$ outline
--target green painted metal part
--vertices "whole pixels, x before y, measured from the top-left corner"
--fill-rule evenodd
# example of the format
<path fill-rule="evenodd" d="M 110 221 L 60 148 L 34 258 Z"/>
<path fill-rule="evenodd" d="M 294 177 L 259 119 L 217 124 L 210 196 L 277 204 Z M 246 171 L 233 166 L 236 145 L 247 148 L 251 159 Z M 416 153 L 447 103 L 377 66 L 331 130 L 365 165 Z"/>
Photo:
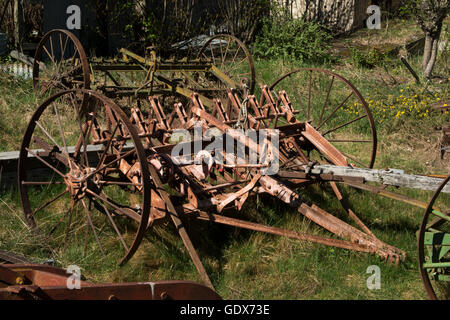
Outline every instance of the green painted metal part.
<path fill-rule="evenodd" d="M 450 262 L 447 257 L 450 250 L 450 234 L 443 232 L 426 232 L 424 238 L 424 244 L 427 248 L 426 253 L 426 260 L 430 262 L 424 262 L 423 267 L 427 269 L 434 269 L 429 271 L 429 272 L 435 280 L 444 281 L 450 281 L 450 275 L 446 272 L 446 268 L 450 268 Z"/>

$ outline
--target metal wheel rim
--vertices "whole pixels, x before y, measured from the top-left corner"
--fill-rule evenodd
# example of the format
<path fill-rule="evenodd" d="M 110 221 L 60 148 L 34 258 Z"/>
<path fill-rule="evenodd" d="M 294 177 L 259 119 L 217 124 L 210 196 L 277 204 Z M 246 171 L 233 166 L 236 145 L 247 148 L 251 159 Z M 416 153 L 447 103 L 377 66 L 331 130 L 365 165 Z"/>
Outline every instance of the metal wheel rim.
<path fill-rule="evenodd" d="M 370 162 L 364 166 L 368 168 L 373 168 L 375 162 L 377 149 L 377 138 L 376 129 L 372 114 L 369 108 L 367 103 L 360 92 L 356 88 L 351 82 L 342 76 L 331 71 L 317 68 L 301 68 L 286 74 L 282 76 L 273 83 L 269 88 L 272 92 L 280 82 L 297 73 L 302 72 L 310 72 L 311 74 L 314 72 L 325 74 L 329 76 L 337 79 L 343 82 L 352 92 L 355 96 L 361 103 L 367 115 L 367 118 L 370 126 L 371 134 L 371 153 Z"/>
<path fill-rule="evenodd" d="M 419 231 L 418 244 L 418 258 L 419 270 L 422 281 L 423 284 L 428 296 L 432 300 L 439 300 L 432 285 L 427 272 L 423 267 L 424 257 L 425 259 L 424 248 L 424 241 L 425 231 L 427 227 L 427 222 L 431 212 L 434 204 L 442 190 L 447 184 L 450 180 L 450 174 L 442 183 L 438 188 L 433 195 L 425 211 L 420 227 Z"/>
<path fill-rule="evenodd" d="M 125 255 L 120 259 L 119 264 L 121 265 L 127 262 L 136 252 L 143 238 L 146 231 L 150 215 L 151 192 L 145 192 L 150 189 L 150 174 L 146 159 L 145 152 L 137 133 L 134 127 L 131 123 L 126 115 L 114 102 L 98 93 L 89 90 L 81 89 L 73 89 L 60 92 L 52 96 L 42 103 L 37 109 L 30 120 L 25 133 L 20 150 L 18 165 L 18 186 L 20 193 L 21 202 L 26 221 L 30 228 L 34 229 L 36 226 L 35 222 L 30 217 L 32 210 L 28 196 L 27 187 L 21 182 L 27 180 L 27 168 L 28 151 L 25 149 L 29 147 L 36 125 L 35 121 L 39 119 L 46 109 L 57 99 L 67 94 L 72 94 L 79 93 L 83 95 L 83 100 L 82 105 L 84 106 L 86 101 L 85 97 L 94 97 L 106 104 L 115 112 L 119 115 L 126 126 L 132 138 L 138 159 L 141 166 L 143 189 L 143 205 L 141 217 L 138 228 L 133 241 L 129 247 Z"/>
<path fill-rule="evenodd" d="M 253 95 L 256 81 L 255 73 L 254 62 L 252 57 L 249 51 L 243 42 L 236 37 L 232 35 L 226 34 L 219 34 L 210 38 L 203 46 L 200 50 L 197 57 L 201 59 L 204 54 L 206 50 L 214 40 L 221 38 L 226 38 L 230 39 L 238 44 L 238 46 L 242 49 L 245 54 L 247 58 L 250 69 L 250 76 L 248 85 L 249 89 L 248 93 Z M 242 79 L 238 79 L 237 83 Z"/>
<path fill-rule="evenodd" d="M 44 49 L 46 43 L 52 36 L 64 34 L 67 38 L 66 41 L 70 41 L 73 43 L 74 47 L 79 54 L 82 68 L 83 76 L 83 89 L 90 89 L 90 73 L 88 60 L 84 49 L 81 43 L 77 37 L 72 33 L 66 30 L 60 29 L 56 29 L 48 32 L 44 36 L 39 43 L 35 54 L 33 66 L 33 87 L 36 91 L 39 86 L 39 72 L 40 74 L 39 62 L 41 61 Z"/>

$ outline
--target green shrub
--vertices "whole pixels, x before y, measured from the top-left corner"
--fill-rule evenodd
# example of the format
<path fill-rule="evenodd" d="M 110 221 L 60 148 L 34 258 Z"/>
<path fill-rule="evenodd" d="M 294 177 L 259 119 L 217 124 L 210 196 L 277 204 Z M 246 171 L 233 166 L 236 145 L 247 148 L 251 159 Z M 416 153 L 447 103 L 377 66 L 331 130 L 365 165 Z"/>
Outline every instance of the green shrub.
<path fill-rule="evenodd" d="M 352 61 L 357 67 L 368 68 L 370 69 L 373 68 L 381 63 L 385 60 L 385 54 L 375 48 L 372 48 L 368 50 L 362 51 L 358 49 L 354 48 L 350 48 Z"/>
<path fill-rule="evenodd" d="M 317 62 L 322 62 L 330 59 L 328 52 L 329 44 L 332 37 L 330 33 L 326 31 L 324 27 L 315 22 L 309 22 L 299 19 L 292 19 L 283 13 L 273 15 L 264 19 L 262 23 L 262 27 L 256 38 L 253 48 L 253 53 L 255 57 L 266 59 L 282 58 L 288 60 L 293 60 Z"/>

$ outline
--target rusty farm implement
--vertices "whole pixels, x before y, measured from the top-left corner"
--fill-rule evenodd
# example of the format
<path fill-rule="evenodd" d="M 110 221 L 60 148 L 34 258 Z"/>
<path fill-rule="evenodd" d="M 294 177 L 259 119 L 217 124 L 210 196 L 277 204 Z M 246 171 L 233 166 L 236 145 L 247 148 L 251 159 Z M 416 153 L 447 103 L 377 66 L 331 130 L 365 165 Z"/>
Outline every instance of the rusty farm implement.
<path fill-rule="evenodd" d="M 59 29 L 50 31 L 43 37 L 38 46 L 35 57 L 33 71 L 33 84 L 36 90 L 42 95 L 60 90 L 75 88 L 93 89 L 102 93 L 106 96 L 115 99 L 130 97 L 146 99 L 149 95 L 158 95 L 163 99 L 173 97 L 184 100 L 189 99 L 192 92 L 198 93 L 206 105 L 212 106 L 211 98 L 221 94 L 226 96 L 226 88 L 240 88 L 240 80 L 245 79 L 249 92 L 253 92 L 255 85 L 255 72 L 252 57 L 243 43 L 234 36 L 224 34 L 214 36 L 208 39 L 198 51 L 195 57 L 179 59 L 174 58 L 163 59 L 156 54 L 155 48 L 147 48 L 144 57 L 136 54 L 124 48 L 120 50 L 121 58 L 108 59 L 98 58 L 87 58 L 84 48 L 78 39 L 71 32 Z"/>
<path fill-rule="evenodd" d="M 125 263 L 135 254 L 145 236 L 154 226 L 168 221 L 173 223 L 204 283 L 213 286 L 185 227 L 185 220 L 193 219 L 238 227 L 320 244 L 375 254 L 388 261 L 397 263 L 405 258 L 405 252 L 378 239 L 351 208 L 343 196 L 339 185 L 344 184 L 406 202 L 427 209 L 419 235 L 419 259 L 425 286 L 435 293 L 432 283 L 444 284 L 448 291 L 449 263 L 449 191 L 448 178 L 408 175 L 394 170 L 373 170 L 377 143 L 374 121 L 364 98 L 349 81 L 333 72 L 310 68 L 297 70 L 282 77 L 270 86 L 261 86 L 260 97 L 254 96 L 251 76 L 239 90 L 240 78 L 234 78 L 232 86 L 219 75 L 213 62 L 204 78 L 223 82 L 228 88 L 198 91 L 199 87 L 183 86 L 179 90 L 163 81 L 166 91 L 139 90 L 143 85 L 132 87 L 133 95 L 118 85 L 100 85 L 91 90 L 84 88 L 92 76 L 82 59 L 75 58 L 70 69 L 61 67 L 67 60 L 48 59 L 55 70 L 68 72 L 43 78 L 39 72 L 34 82 L 38 90 L 44 83 L 53 89 L 63 89 L 45 100 L 38 108 L 31 119 L 23 139 L 19 160 L 19 189 L 26 222 L 52 245 L 64 244 L 75 234 L 86 234 L 79 253 L 97 249 L 103 255 L 120 247 L 119 263 Z M 288 230 L 239 219 L 236 213 L 257 195 L 277 199 L 334 235 L 328 237 Z M 328 185 L 346 213 L 350 222 L 345 222 L 306 198 L 305 187 L 318 182 Z M 383 189 L 386 185 L 402 186 L 427 190 L 438 190 L 429 205 Z M 31 176 L 29 162 L 37 160 L 52 173 L 44 178 Z M 47 69 L 37 54 L 35 70 Z M 218 41 L 227 48 L 232 47 L 231 41 Z M 55 37 L 64 50 L 64 37 Z M 44 51 L 51 54 L 51 48 L 45 47 Z M 228 60 L 222 59 L 224 68 Z M 153 81 L 158 78 L 155 70 Z"/>
<path fill-rule="evenodd" d="M 0 265 L 0 300 L 221 300 L 220 296 L 206 286 L 189 281 L 166 281 L 146 282 L 124 283 L 102 284 L 95 284 L 84 281 L 80 281 L 78 290 L 70 289 L 68 285 L 73 282 L 66 270 L 46 265 L 32 264 L 20 264 L 6 265 Z"/>

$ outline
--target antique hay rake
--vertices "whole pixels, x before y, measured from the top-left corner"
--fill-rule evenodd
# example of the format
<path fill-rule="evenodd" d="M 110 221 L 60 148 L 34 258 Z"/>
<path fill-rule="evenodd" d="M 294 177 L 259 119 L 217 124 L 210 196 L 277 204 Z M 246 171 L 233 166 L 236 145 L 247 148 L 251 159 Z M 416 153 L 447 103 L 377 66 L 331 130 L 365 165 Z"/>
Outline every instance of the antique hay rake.
<path fill-rule="evenodd" d="M 75 88 L 93 89 L 102 93 L 106 96 L 115 99 L 127 97 L 145 98 L 151 95 L 166 97 L 189 98 L 192 92 L 197 92 L 208 106 L 212 105 L 211 98 L 221 93 L 226 95 L 226 88 L 240 88 L 240 81 L 245 78 L 249 92 L 253 92 L 255 85 L 255 73 L 253 60 L 248 50 L 242 42 L 234 36 L 225 34 L 216 35 L 208 39 L 198 51 L 195 58 L 188 58 L 178 59 L 174 57 L 164 59 L 157 55 L 154 47 L 147 48 L 145 57 L 140 56 L 124 48 L 120 49 L 121 58 L 87 58 L 84 48 L 75 35 L 65 30 L 57 29 L 49 32 L 41 39 L 36 52 L 33 69 L 33 83 L 36 90 L 42 95 L 60 90 Z"/>
<path fill-rule="evenodd" d="M 387 261 L 397 263 L 405 258 L 405 252 L 378 239 L 353 211 L 340 192 L 338 184 L 345 184 L 419 206 L 427 209 L 419 238 L 419 256 L 424 278 L 438 279 L 440 284 L 448 285 L 449 233 L 448 194 L 450 187 L 443 178 L 409 175 L 391 170 L 372 170 L 376 154 L 376 132 L 371 113 L 363 97 L 350 82 L 333 72 L 309 68 L 294 71 L 282 77 L 271 86 L 262 86 L 259 99 L 244 86 L 242 90 L 230 88 L 207 97 L 191 91 L 189 100 L 165 99 L 159 94 L 129 96 L 132 103 L 124 103 L 121 96 L 106 97 L 103 90 L 94 91 L 78 88 L 74 85 L 53 95 L 40 105 L 30 121 L 23 140 L 19 161 L 19 188 L 26 222 L 53 245 L 67 242 L 72 235 L 85 232 L 84 244 L 79 252 L 88 251 L 90 233 L 101 254 L 121 247 L 120 263 L 125 263 L 135 254 L 147 232 L 157 223 L 172 221 L 204 283 L 213 286 L 182 222 L 187 218 L 213 222 L 347 249 L 376 254 Z M 334 234 L 334 238 L 302 233 L 247 221 L 233 217 L 233 212 L 242 209 L 248 200 L 258 194 L 266 194 L 282 201 L 310 220 Z M 333 192 L 352 221 L 351 225 L 306 200 L 303 194 L 306 185 L 329 182 Z M 386 184 L 438 191 L 429 206 L 419 201 L 385 190 Z M 45 178 L 31 176 L 28 171 L 31 159 L 37 159 L 53 173 Z M 268 176 L 267 171 L 279 157 L 278 170 Z M 264 160 L 257 163 L 250 161 L 252 156 Z M 242 129 L 256 134 L 250 138 Z M 365 182 L 377 182 L 381 187 L 370 185 Z M 183 157 L 178 157 L 178 150 L 184 150 Z M 232 148 L 225 146 L 231 140 Z"/>

